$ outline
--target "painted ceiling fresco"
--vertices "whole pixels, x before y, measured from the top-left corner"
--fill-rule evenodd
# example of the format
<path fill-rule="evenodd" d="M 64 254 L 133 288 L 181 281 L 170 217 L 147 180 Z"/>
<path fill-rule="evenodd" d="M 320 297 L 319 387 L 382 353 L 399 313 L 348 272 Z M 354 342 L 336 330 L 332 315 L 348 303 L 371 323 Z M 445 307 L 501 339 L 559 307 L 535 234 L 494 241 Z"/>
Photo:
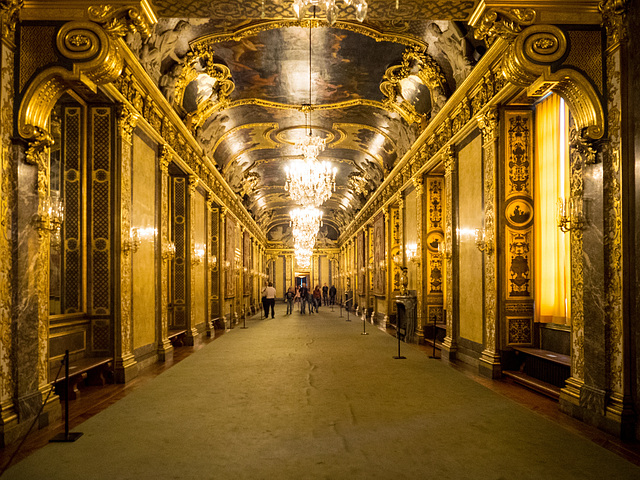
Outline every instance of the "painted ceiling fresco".
<path fill-rule="evenodd" d="M 373 192 L 412 145 L 432 117 L 473 68 L 473 45 L 452 20 L 468 18 L 474 1 L 426 2 L 400 0 L 400 8 L 388 14 L 392 2 L 370 2 L 368 19 L 362 24 L 349 20 L 350 11 L 342 6 L 338 22 L 332 27 L 322 18 L 294 22 L 289 2 L 265 2 L 264 13 L 261 1 L 154 1 L 161 17 L 153 35 L 145 41 L 133 33 L 126 40 L 149 74 L 192 131 L 208 155 L 273 243 L 290 244 L 289 211 L 294 207 L 285 190 L 285 165 L 297 157 L 293 145 L 311 128 L 313 134 L 325 138 L 328 146 L 318 157 L 337 169 L 335 193 L 322 207 L 325 225 L 319 244 L 331 245 Z M 311 33 L 311 64 L 309 45 Z"/>

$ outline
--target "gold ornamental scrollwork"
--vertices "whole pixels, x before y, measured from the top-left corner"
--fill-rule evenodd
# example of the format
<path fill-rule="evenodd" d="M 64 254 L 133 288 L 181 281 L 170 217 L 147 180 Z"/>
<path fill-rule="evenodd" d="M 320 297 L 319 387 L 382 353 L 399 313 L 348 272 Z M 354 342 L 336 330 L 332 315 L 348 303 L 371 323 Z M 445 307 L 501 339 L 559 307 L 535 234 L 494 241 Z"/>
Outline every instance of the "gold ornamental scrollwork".
<path fill-rule="evenodd" d="M 597 141 L 604 135 L 606 119 L 600 97 L 589 79 L 580 72 L 571 68 L 563 68 L 553 71 L 552 69 L 568 52 L 568 43 L 566 35 L 560 28 L 550 25 L 534 25 L 523 30 L 509 47 L 503 59 L 501 66 L 502 73 L 508 82 L 520 87 L 530 87 L 529 96 L 540 96 L 551 90 L 564 98 L 573 114 L 577 128 L 583 138 L 588 141 Z"/>
<path fill-rule="evenodd" d="M 628 8 L 628 0 L 604 0 L 598 6 L 603 18 L 602 24 L 606 31 L 607 35 L 607 50 L 609 51 L 616 48 L 622 42 L 627 41 L 628 36 L 626 16 Z"/>
<path fill-rule="evenodd" d="M 139 32 L 143 38 L 148 38 L 151 34 L 152 27 L 156 24 L 158 20 L 150 4 L 146 0 L 141 3 L 139 7 L 133 6 L 126 6 L 118 8 L 111 5 L 102 5 L 89 7 L 88 14 L 90 20 L 103 25 L 104 30 L 110 35 L 115 37 L 119 37 L 123 36 L 129 32 Z"/>
<path fill-rule="evenodd" d="M 47 132 L 50 113 L 54 105 L 66 90 L 77 85 L 83 85 L 94 89 L 97 84 L 110 83 L 117 79 L 123 69 L 123 61 L 116 44 L 99 25 L 91 22 L 68 22 L 59 29 L 56 40 L 56 45 L 61 55 L 74 62 L 72 70 L 59 66 L 53 66 L 42 71 L 32 80 L 24 91 L 23 97 L 18 113 L 18 131 L 21 136 L 28 139 L 37 138 L 43 132 Z"/>
<path fill-rule="evenodd" d="M 531 25 L 535 21 L 536 13 L 533 9 L 524 9 L 515 8 L 511 9 L 492 9 L 485 13 L 480 22 L 475 24 L 474 37 L 478 40 L 484 40 L 486 44 L 490 46 L 499 37 L 509 41 L 516 37 L 522 30 L 523 26 Z"/>
<path fill-rule="evenodd" d="M 25 0 L 0 0 L 0 21 L 2 38 L 12 43 L 13 43 L 16 26 L 19 20 L 19 12 L 23 5 Z"/>

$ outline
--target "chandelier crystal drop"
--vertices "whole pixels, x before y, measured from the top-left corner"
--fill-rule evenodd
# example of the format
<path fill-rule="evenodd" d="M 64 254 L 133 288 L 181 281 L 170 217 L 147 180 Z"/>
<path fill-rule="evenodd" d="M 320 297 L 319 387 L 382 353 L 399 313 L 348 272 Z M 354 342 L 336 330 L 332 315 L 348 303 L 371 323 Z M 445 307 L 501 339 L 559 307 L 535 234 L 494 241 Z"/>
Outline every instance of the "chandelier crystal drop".
<path fill-rule="evenodd" d="M 331 25 L 334 25 L 338 16 L 338 9 L 336 4 L 336 0 L 293 0 L 293 10 L 298 20 L 301 20 L 304 15 L 305 11 L 311 7 L 325 9 L 327 20 Z M 349 6 L 353 5 L 356 13 L 356 18 L 359 22 L 363 22 L 367 15 L 368 5 L 366 0 L 343 0 L 345 5 Z"/>
<path fill-rule="evenodd" d="M 318 207 L 330 198 L 335 188 L 335 177 L 337 170 L 335 167 L 331 168 L 328 162 L 322 162 L 316 159 L 307 159 L 301 160 L 295 160 L 291 162 L 289 166 L 285 168 L 286 174 L 286 180 L 285 189 L 293 201 L 300 205 Z"/>
<path fill-rule="evenodd" d="M 309 160 L 314 160 L 318 157 L 321 152 L 325 150 L 326 146 L 326 140 L 318 136 L 313 136 L 310 131 L 309 134 L 305 136 L 303 140 L 296 142 L 294 146 L 299 155 L 302 155 L 304 159 Z"/>

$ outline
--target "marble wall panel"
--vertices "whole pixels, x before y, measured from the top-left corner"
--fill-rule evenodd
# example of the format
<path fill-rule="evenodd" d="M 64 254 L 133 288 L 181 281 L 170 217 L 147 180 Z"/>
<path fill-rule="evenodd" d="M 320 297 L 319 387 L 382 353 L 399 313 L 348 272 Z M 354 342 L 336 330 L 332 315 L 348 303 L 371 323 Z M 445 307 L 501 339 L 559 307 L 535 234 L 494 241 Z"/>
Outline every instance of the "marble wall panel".
<path fill-rule="evenodd" d="M 405 247 L 410 246 L 415 247 L 417 245 L 418 235 L 418 226 L 422 220 L 417 218 L 417 195 L 415 189 L 412 189 L 405 197 L 405 218 L 403 223 L 404 227 L 404 233 Z M 408 287 L 409 290 L 417 290 L 417 277 L 418 273 L 417 268 L 417 264 L 413 262 L 407 261 L 408 275 L 409 282 Z"/>
<path fill-rule="evenodd" d="M 583 190 L 585 222 L 585 227 L 583 231 L 583 264 L 584 282 L 583 287 L 584 321 L 584 340 L 585 362 L 584 379 L 587 384 L 604 390 L 606 386 L 605 343 L 604 248 L 603 234 L 604 230 L 603 207 L 603 163 L 585 166 L 583 176 Z"/>
<path fill-rule="evenodd" d="M 203 260 L 202 262 L 192 266 L 192 274 L 194 278 L 192 297 L 192 327 L 196 327 L 206 322 L 206 300 L 207 296 L 205 286 L 205 264 Z M 196 191 L 193 198 L 195 215 L 193 219 L 194 225 L 193 231 L 194 235 L 193 243 L 196 251 L 206 249 L 206 225 L 205 221 L 206 209 L 205 199 L 202 194 Z"/>
<path fill-rule="evenodd" d="M 137 135 L 133 135 L 132 199 L 131 226 L 138 229 L 141 241 L 139 248 L 133 255 L 132 276 L 132 282 L 133 296 L 132 300 L 133 320 L 133 344 L 134 349 L 150 344 L 155 341 L 156 303 L 156 279 L 155 242 L 158 237 L 155 232 L 156 224 L 155 200 L 156 196 L 156 149 L 149 142 Z"/>
<path fill-rule="evenodd" d="M 460 336 L 477 343 L 483 343 L 483 259 L 482 254 L 475 245 L 475 229 L 482 226 L 484 210 L 483 205 L 483 199 L 482 156 L 482 147 L 481 136 L 477 136 L 473 140 L 460 150 L 458 157 L 459 195 L 459 220 L 458 227 L 459 253 L 459 314 Z"/>

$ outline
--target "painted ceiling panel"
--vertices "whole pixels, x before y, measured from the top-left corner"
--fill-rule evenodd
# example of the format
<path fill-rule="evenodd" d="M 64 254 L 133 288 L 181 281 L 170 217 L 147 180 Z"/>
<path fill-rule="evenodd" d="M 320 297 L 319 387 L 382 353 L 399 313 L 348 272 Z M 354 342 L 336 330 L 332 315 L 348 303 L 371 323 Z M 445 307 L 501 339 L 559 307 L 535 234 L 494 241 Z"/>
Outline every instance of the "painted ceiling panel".
<path fill-rule="evenodd" d="M 350 10 L 341 8 L 338 23 L 331 28 L 320 15 L 319 20 L 296 22 L 290 12 L 291 2 L 266 1 L 262 17 L 262 1 L 154 1 L 161 17 L 152 37 L 144 41 L 135 33 L 127 37 L 128 45 L 192 131 L 200 144 L 272 242 L 290 241 L 289 212 L 295 206 L 285 190 L 285 166 L 298 156 L 293 145 L 311 131 L 326 140 L 328 146 L 318 157 L 337 169 L 335 191 L 322 207 L 325 225 L 322 242 L 333 242 L 401 158 L 407 153 L 433 114 L 471 70 L 465 37 L 450 21 L 434 21 L 427 18 L 455 19 L 468 17 L 474 1 L 432 2 L 401 0 L 397 11 L 393 2 L 370 1 L 369 16 L 363 25 L 349 20 Z M 311 66 L 309 62 L 309 32 L 311 32 Z"/>

